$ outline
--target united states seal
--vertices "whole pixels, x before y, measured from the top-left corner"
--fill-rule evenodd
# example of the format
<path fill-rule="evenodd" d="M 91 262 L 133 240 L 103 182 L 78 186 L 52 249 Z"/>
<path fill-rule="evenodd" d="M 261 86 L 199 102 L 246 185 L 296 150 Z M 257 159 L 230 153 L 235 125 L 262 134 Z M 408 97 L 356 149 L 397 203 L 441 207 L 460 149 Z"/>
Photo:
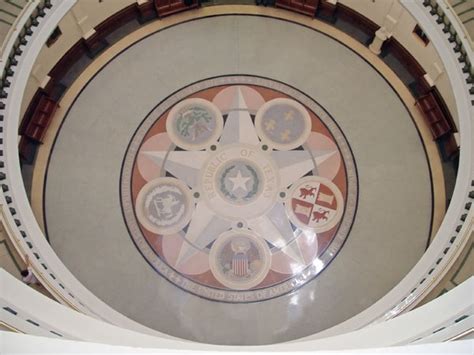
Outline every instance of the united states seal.
<path fill-rule="evenodd" d="M 219 236 L 212 246 L 210 253 L 210 263 L 211 271 L 218 281 L 222 283 L 226 287 L 237 290 L 245 290 L 256 286 L 263 281 L 269 270 L 271 257 L 269 249 L 265 241 L 250 231 L 243 230 L 239 231 L 232 231 L 226 232 Z"/>

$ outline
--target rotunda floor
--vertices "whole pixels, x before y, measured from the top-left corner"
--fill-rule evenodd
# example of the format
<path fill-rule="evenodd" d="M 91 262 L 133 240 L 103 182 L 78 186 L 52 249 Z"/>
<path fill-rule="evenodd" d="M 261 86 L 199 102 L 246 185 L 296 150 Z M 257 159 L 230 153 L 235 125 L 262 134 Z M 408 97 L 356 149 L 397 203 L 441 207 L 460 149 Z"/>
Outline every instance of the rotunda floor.
<path fill-rule="evenodd" d="M 356 52 L 323 33 L 292 22 L 270 17 L 243 15 L 211 16 L 181 23 L 150 34 L 117 55 L 94 75 L 71 105 L 58 132 L 47 169 L 44 196 L 44 218 L 51 245 L 68 268 L 86 287 L 116 310 L 145 325 L 168 334 L 202 342 L 225 344 L 264 344 L 291 340 L 324 330 L 347 319 L 371 305 L 397 284 L 423 254 L 432 225 L 432 183 L 425 148 L 408 110 L 390 84 Z"/>

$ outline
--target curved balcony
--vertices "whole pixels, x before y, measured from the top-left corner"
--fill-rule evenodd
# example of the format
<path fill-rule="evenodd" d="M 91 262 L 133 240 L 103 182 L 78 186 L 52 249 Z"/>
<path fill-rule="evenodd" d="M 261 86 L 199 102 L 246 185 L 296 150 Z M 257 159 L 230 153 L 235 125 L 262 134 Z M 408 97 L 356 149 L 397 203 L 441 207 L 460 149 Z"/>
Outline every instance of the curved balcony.
<path fill-rule="evenodd" d="M 125 317 L 112 309 L 86 289 L 67 269 L 48 244 L 34 217 L 23 185 L 18 154 L 18 128 L 20 120 L 20 107 L 28 78 L 38 55 L 49 35 L 61 19 L 75 4 L 77 0 L 35 0 L 23 9 L 7 38 L 1 57 L 2 85 L 0 93 L 0 175 L 3 192 L 0 197 L 1 219 L 6 231 L 21 255 L 29 255 L 35 274 L 45 287 L 61 302 L 85 314 L 127 329 L 165 337 L 169 336 L 151 330 Z M 407 0 L 399 0 L 430 37 L 442 59 L 454 93 L 459 121 L 460 143 L 460 162 L 456 185 L 450 206 L 434 240 L 421 259 L 403 280 L 389 293 L 368 309 L 347 321 L 327 330 L 302 340 L 306 340 L 339 334 L 359 329 L 369 324 L 390 319 L 412 308 L 433 288 L 449 269 L 468 240 L 473 231 L 473 210 L 471 206 L 474 199 L 474 145 L 472 141 L 474 136 L 473 81 L 473 51 L 468 39 L 447 4 L 440 0 L 418 2 Z"/>

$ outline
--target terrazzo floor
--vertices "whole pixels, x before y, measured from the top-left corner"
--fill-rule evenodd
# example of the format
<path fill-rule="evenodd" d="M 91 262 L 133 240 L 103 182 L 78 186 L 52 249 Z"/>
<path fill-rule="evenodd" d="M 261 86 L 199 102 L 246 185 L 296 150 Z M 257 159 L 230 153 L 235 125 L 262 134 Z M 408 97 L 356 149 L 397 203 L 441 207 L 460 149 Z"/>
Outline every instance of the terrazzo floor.
<path fill-rule="evenodd" d="M 172 335 L 208 343 L 227 344 L 264 344 L 286 341 L 309 335 L 336 325 L 367 308 L 397 284 L 422 255 L 430 232 L 433 206 L 429 165 L 421 139 L 406 107 L 386 80 L 355 52 L 322 33 L 289 21 L 268 17 L 243 15 L 209 17 L 179 24 L 152 34 L 122 52 L 94 76 L 71 106 L 58 133 L 50 158 L 45 183 L 45 222 L 52 247 L 75 276 L 96 295 L 118 311 L 147 326 Z M 188 86 L 211 78 L 231 76 L 262 78 L 282 84 L 314 102 L 341 133 L 353 156 L 357 187 L 354 217 L 340 247 L 324 265 L 324 269 L 277 297 L 254 298 L 247 302 L 223 302 L 185 288 L 175 277 L 164 277 L 164 272 L 146 258 L 126 226 L 121 198 L 122 168 L 136 131 L 159 103 Z M 227 288 L 236 288 L 235 283 L 228 283 Z"/>

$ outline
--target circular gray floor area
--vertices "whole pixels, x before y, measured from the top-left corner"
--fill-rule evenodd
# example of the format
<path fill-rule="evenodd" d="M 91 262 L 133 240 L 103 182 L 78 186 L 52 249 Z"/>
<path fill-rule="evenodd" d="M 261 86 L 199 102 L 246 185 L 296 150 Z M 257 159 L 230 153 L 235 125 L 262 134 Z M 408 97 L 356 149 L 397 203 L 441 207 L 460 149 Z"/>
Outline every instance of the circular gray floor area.
<path fill-rule="evenodd" d="M 265 344 L 290 340 L 318 332 L 347 319 L 371 305 L 397 284 L 423 254 L 430 228 L 432 203 L 430 174 L 422 143 L 405 107 L 385 80 L 369 65 L 351 50 L 321 33 L 292 23 L 269 18 L 248 16 L 219 16 L 184 23 L 151 35 L 119 55 L 94 77 L 74 103 L 58 135 L 50 161 L 45 190 L 45 211 L 48 233 L 52 246 L 64 263 L 85 286 L 119 312 L 147 326 L 176 336 L 208 343 L 229 344 Z M 261 76 L 283 82 L 302 91 L 324 106 L 340 126 L 352 148 L 359 174 L 359 200 L 356 218 L 346 243 L 332 263 L 316 278 L 294 293 L 262 302 L 243 304 L 226 304 L 199 298 L 181 290 L 164 279 L 150 267 L 132 242 L 122 216 L 119 191 L 122 162 L 129 142 L 140 123 L 157 104 L 176 90 L 197 81 L 216 76 L 230 74 L 245 74 Z"/>

